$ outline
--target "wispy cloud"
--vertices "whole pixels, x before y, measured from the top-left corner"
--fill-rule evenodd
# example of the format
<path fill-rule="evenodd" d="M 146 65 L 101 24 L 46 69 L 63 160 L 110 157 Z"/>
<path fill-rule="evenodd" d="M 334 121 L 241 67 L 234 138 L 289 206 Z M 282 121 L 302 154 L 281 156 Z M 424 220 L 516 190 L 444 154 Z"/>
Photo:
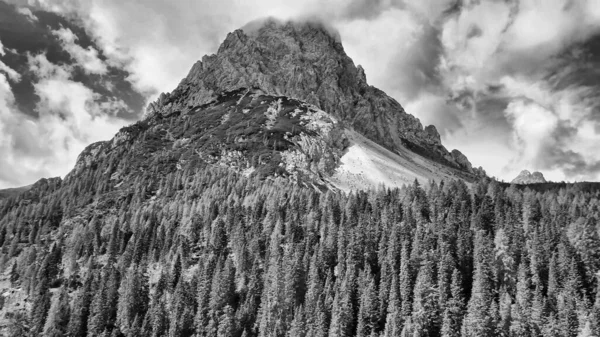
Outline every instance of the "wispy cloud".
<path fill-rule="evenodd" d="M 66 50 L 77 63 L 79 65 L 83 68 L 86 73 L 92 74 L 105 75 L 108 71 L 108 67 L 99 57 L 97 50 L 91 46 L 84 48 L 77 44 L 78 37 L 68 28 L 60 28 L 60 29 L 52 31 L 52 34 L 58 37 L 64 50 Z"/>
<path fill-rule="evenodd" d="M 19 7 L 18 9 L 17 7 L 17 12 L 27 17 L 30 21 L 35 22 L 39 20 L 32 12 L 30 8 L 26 7 Z"/>

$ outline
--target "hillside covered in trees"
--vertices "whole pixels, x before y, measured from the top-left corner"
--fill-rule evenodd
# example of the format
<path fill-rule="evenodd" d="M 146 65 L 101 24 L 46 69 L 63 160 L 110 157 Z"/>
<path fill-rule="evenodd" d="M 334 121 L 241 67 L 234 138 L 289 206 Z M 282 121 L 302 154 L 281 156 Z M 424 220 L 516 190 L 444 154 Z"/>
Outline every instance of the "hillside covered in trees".
<path fill-rule="evenodd" d="M 125 191 L 107 187 L 105 170 L 111 165 L 107 159 L 76 177 L 38 182 L 27 192 L 0 202 L 1 265 L 7 285 L 2 300 L 3 335 L 14 336 L 519 336 L 598 336 L 600 327 L 600 297 L 598 281 L 600 266 L 600 239 L 598 233 L 599 193 L 569 187 L 541 192 L 504 186 L 485 179 L 469 187 L 462 180 L 356 193 L 323 193 L 291 183 L 283 178 L 261 180 L 209 165 L 197 170 L 175 170 L 164 175 L 142 174 Z"/>

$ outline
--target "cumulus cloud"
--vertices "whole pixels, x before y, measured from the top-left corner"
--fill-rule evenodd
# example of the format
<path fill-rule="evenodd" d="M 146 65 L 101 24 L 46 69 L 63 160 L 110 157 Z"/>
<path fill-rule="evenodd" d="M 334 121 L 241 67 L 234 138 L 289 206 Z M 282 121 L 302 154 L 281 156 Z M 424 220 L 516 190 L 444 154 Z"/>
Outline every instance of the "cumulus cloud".
<path fill-rule="evenodd" d="M 121 67 L 130 72 L 129 81 L 151 101 L 159 92 L 172 90 L 185 75 L 193 63 L 204 55 L 214 53 L 226 34 L 257 18 L 272 16 L 280 18 L 315 17 L 325 19 L 338 29 L 348 55 L 365 68 L 369 82 L 383 89 L 401 102 L 409 113 L 416 115 L 426 124 L 436 124 L 447 147 L 460 149 L 477 166 L 483 166 L 488 173 L 509 180 L 523 168 L 541 170 L 552 179 L 598 179 L 597 152 L 592 145 L 600 140 L 600 105 L 597 101 L 600 73 L 594 73 L 600 62 L 584 67 L 586 53 L 574 54 L 575 46 L 587 43 L 600 32 L 600 6 L 596 0 L 492 0 L 488 1 L 470 0 L 375 0 L 308 0 L 300 2 L 284 2 L 276 0 L 252 1 L 135 0 L 125 2 L 114 0 L 10 0 L 18 3 L 32 5 L 51 11 L 78 17 L 106 59 L 105 65 Z M 60 31 L 64 45 L 77 46 L 68 31 Z M 59 77 L 61 69 L 47 70 L 39 63 L 40 73 L 55 71 L 53 77 Z M 89 50 L 81 49 L 71 55 L 89 55 Z M 86 64 L 84 57 L 80 57 L 77 63 Z"/>
<path fill-rule="evenodd" d="M 34 22 L 39 20 L 32 12 L 28 7 L 19 7 L 18 9 L 17 7 L 17 12 L 27 17 L 30 21 Z"/>
<path fill-rule="evenodd" d="M 14 81 L 15 82 L 19 82 L 21 79 L 21 75 L 16 71 L 10 67 L 0 60 L 0 73 L 2 72 L 6 74 L 10 80 Z M 0 56 L 5 56 L 6 54 L 6 50 L 5 52 L 4 47 L 1 41 L 0 42 Z"/>
<path fill-rule="evenodd" d="M 596 1 L 521 0 L 517 1 L 465 1 L 453 10 L 443 12 L 433 21 L 438 27 L 442 50 L 437 69 L 441 83 L 437 90 L 450 96 L 459 109 L 458 117 L 461 123 L 453 125 L 444 140 L 447 145 L 460 148 L 477 165 L 483 165 L 489 173 L 509 180 L 524 168 L 542 170 L 553 179 L 599 179 L 596 152 L 586 144 L 599 142 L 596 124 L 589 123 L 600 107 L 593 98 L 598 96 L 598 73 L 587 72 L 588 81 L 584 84 L 580 79 L 584 77 L 574 71 L 582 67 L 576 57 L 570 57 L 568 63 L 560 60 L 571 55 L 575 45 L 585 43 L 600 32 L 600 6 Z M 473 138 L 498 151 L 498 156 L 491 158 L 479 148 L 471 150 Z M 428 113 L 409 110 L 422 118 L 431 120 Z M 423 108 L 418 95 L 415 102 L 409 102 L 408 107 L 415 106 Z"/>
<path fill-rule="evenodd" d="M 99 58 L 97 50 L 91 46 L 84 48 L 77 44 L 78 37 L 68 28 L 60 28 L 60 29 L 52 31 L 52 34 L 56 36 L 61 42 L 63 49 L 67 51 L 71 56 L 84 70 L 88 74 L 95 74 L 102 75 L 108 73 L 108 66 Z"/>
<path fill-rule="evenodd" d="M 72 67 L 50 63 L 44 54 L 27 56 L 29 67 L 39 80 L 33 84 L 36 92 L 40 99 L 37 108 L 38 116 L 34 117 L 21 113 L 15 105 L 13 95 L 8 84 L 6 76 L 0 73 L 0 154 L 0 168 L 0 188 L 15 186 L 31 183 L 41 177 L 61 176 L 74 166 L 76 158 L 83 148 L 93 142 L 110 138 L 126 122 L 112 115 L 115 108 L 125 106 L 124 102 L 116 100 L 107 100 L 80 83 L 72 80 Z"/>

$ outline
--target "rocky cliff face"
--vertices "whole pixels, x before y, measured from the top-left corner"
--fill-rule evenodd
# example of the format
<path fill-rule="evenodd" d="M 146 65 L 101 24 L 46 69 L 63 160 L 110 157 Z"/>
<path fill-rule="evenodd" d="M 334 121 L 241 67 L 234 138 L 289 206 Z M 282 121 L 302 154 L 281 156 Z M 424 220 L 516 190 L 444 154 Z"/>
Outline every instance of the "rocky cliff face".
<path fill-rule="evenodd" d="M 205 56 L 193 66 L 188 75 L 172 93 L 162 94 L 157 101 L 149 105 L 147 115 L 168 114 L 177 111 L 186 114 L 195 107 L 212 101 L 222 92 L 235 90 L 242 87 L 257 88 L 270 95 L 285 96 L 312 104 L 339 119 L 367 137 L 392 150 L 407 147 L 417 153 L 466 172 L 472 172 L 471 166 L 464 156 L 458 157 L 447 151 L 441 144 L 439 134 L 433 125 L 424 129 L 419 120 L 406 112 L 398 102 L 380 90 L 368 84 L 362 67 L 357 67 L 344 51 L 338 34 L 320 23 L 313 22 L 295 23 L 291 22 L 283 23 L 270 19 L 264 22 L 250 25 L 229 34 L 215 55 Z"/>
<path fill-rule="evenodd" d="M 526 184 L 545 183 L 547 182 L 544 177 L 542 173 L 537 171 L 532 173 L 527 170 L 523 170 L 516 178 L 511 181 L 511 183 L 516 184 Z"/>

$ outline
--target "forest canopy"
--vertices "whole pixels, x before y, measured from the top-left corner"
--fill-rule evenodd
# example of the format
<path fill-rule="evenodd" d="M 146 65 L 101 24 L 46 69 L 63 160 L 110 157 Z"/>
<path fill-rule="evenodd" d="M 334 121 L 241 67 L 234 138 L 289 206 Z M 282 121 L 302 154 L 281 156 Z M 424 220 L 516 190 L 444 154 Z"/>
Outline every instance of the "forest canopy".
<path fill-rule="evenodd" d="M 599 192 L 570 185 L 538 192 L 485 179 L 470 186 L 461 181 L 434 183 L 351 193 L 322 192 L 302 187 L 283 179 L 247 178 L 230 170 L 211 167 L 177 170 L 161 175 L 149 172 L 131 181 L 127 188 L 117 189 L 108 184 L 102 173 L 111 165 L 109 159 L 74 178 L 41 181 L 26 193 L 0 201 L 1 266 L 13 292 L 25 301 L 19 309 L 4 302 L 4 330 L 10 336 L 482 336 L 599 336 L 600 302 L 598 275 L 600 269 Z"/>

